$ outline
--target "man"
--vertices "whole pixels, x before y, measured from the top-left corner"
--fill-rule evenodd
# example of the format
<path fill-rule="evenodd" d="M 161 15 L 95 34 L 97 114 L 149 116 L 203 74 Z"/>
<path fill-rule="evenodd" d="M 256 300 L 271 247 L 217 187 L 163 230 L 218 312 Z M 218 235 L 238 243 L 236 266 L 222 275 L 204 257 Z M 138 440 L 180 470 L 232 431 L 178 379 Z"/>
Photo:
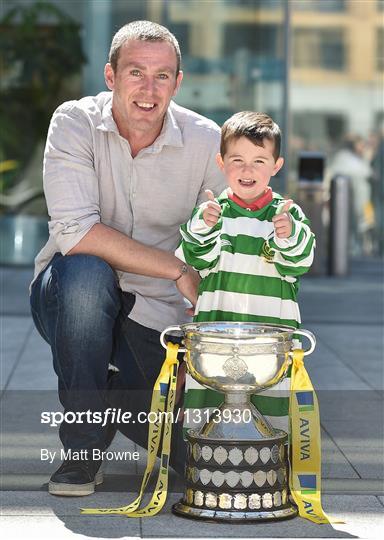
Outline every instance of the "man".
<path fill-rule="evenodd" d="M 44 187 L 50 219 L 49 226 L 50 238 L 36 259 L 35 279 L 31 289 L 31 307 L 35 323 L 41 334 L 51 346 L 54 368 L 58 376 L 59 397 L 66 413 L 103 412 L 108 405 L 105 398 L 107 387 L 124 390 L 125 408 L 137 414 L 148 409 L 150 393 L 164 358 L 164 351 L 159 342 L 159 334 L 166 326 L 188 321 L 183 296 L 195 303 L 198 275 L 173 255 L 179 241 L 179 226 L 187 220 L 194 206 L 203 200 L 205 188 L 217 193 L 223 189 L 224 181 L 214 162 L 218 149 L 220 134 L 216 124 L 172 102 L 181 84 L 180 51 L 176 38 L 164 27 L 148 21 L 136 21 L 121 28 L 114 37 L 105 71 L 105 81 L 110 92 L 65 103 L 54 113 L 48 133 L 44 163 Z M 60 436 L 64 449 L 72 452 L 52 476 L 49 485 L 49 492 L 56 495 L 86 495 L 94 492 L 95 485 L 102 482 L 101 460 L 92 460 L 92 449 L 104 450 L 110 443 L 115 430 L 100 423 L 63 421 L 60 427 Z M 124 432 L 139 445 L 146 447 L 147 425 L 131 424 L 124 426 Z M 182 452 L 172 452 L 174 468 L 182 471 Z M 120 373 L 111 377 L 108 373 L 108 363 L 114 364 Z M 70 459 L 75 450 L 86 459 Z"/>

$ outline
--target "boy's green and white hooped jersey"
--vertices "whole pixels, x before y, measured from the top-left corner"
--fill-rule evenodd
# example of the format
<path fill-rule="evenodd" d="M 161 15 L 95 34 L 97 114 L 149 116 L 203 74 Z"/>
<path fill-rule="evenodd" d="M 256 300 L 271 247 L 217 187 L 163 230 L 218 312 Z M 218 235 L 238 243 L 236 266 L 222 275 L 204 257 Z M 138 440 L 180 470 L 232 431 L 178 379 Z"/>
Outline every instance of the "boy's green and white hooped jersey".
<path fill-rule="evenodd" d="M 261 209 L 253 211 L 241 207 L 229 198 L 226 190 L 216 199 L 222 210 L 218 223 L 212 228 L 206 225 L 202 217 L 206 202 L 195 209 L 189 222 L 181 227 L 182 241 L 175 255 L 196 269 L 202 277 L 199 289 L 194 321 L 243 321 L 286 325 L 297 328 L 301 322 L 297 301 L 298 277 L 308 271 L 313 261 L 315 242 L 314 236 L 309 227 L 309 223 L 299 206 L 293 204 L 289 210 L 293 227 L 292 236 L 287 239 L 275 238 L 272 217 L 278 213 L 285 202 L 279 194 L 273 193 L 272 201 Z M 260 412 L 266 416 L 276 428 L 287 429 L 288 401 L 290 381 L 286 379 L 270 390 L 251 397 Z M 187 375 L 185 402 L 185 408 L 199 408 L 214 407 L 222 402 L 222 395 L 203 388 Z M 187 414 L 186 419 L 191 419 L 192 414 Z"/>

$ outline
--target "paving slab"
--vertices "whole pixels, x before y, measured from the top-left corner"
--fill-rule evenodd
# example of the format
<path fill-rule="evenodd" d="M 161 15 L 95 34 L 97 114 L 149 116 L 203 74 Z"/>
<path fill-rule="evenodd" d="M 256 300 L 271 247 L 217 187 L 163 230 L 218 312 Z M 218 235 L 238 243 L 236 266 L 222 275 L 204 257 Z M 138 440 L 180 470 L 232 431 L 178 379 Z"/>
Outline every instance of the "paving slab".
<path fill-rule="evenodd" d="M 344 364 L 340 359 L 333 351 L 329 350 L 323 342 L 318 341 L 314 352 L 305 359 L 305 365 L 313 385 L 316 390 L 339 390 L 343 389 L 352 390 L 369 390 L 370 386 L 357 374 Z"/>
<path fill-rule="evenodd" d="M 344 422 L 327 422 L 327 431 L 339 449 L 361 478 L 375 478 L 384 479 L 384 467 L 383 463 L 384 449 L 384 444 L 382 435 L 378 434 L 376 427 L 364 423 L 356 436 L 356 427 L 352 424 L 348 425 Z"/>
<path fill-rule="evenodd" d="M 30 283 L 33 277 L 33 268 L 10 267 L 6 267 L 0 267 L 0 286 L 1 290 L 0 311 L 0 315 L 6 315 L 21 316 L 30 315 L 29 288 Z"/>
<path fill-rule="evenodd" d="M 28 529 L 28 538 L 66 538 L 205 538 L 209 537 L 224 538 L 370 538 L 375 539 L 380 538 L 383 525 L 383 504 L 379 498 L 372 496 L 347 496 L 331 495 L 323 497 L 323 508 L 335 519 L 345 521 L 345 524 L 317 525 L 300 518 L 278 522 L 237 525 L 212 523 L 185 519 L 171 514 L 171 505 L 179 499 L 180 494 L 172 494 L 161 513 L 151 518 L 141 519 L 130 519 L 119 516 L 79 516 L 79 508 L 101 506 L 113 507 L 121 505 L 121 497 L 113 493 L 104 493 L 90 496 L 81 500 L 77 498 L 56 498 L 44 493 L 24 494 L 3 492 L 1 525 L 3 533 L 15 535 L 24 534 Z M 129 493 L 126 498 L 127 502 L 135 498 L 135 493 Z"/>
<path fill-rule="evenodd" d="M 333 439 L 323 429 L 321 433 L 322 461 L 322 478 L 325 479 L 342 478 L 347 479 L 356 478 L 360 478 L 357 472 L 353 467 L 347 458 L 340 450 Z"/>
<path fill-rule="evenodd" d="M 345 389 L 341 388 L 336 390 L 317 390 L 317 395 L 321 410 L 321 417 L 324 422 L 333 421 L 345 421 L 347 426 L 356 423 L 356 429 L 359 424 L 366 423 L 376 426 L 379 435 L 383 435 L 383 412 L 382 408 L 383 398 L 383 392 L 379 392 L 371 389 L 361 390 Z"/>
<path fill-rule="evenodd" d="M 8 386 L 8 390 L 57 390 L 57 377 L 53 369 L 52 360 L 51 348 L 42 338 L 34 326 L 27 338 L 25 345 L 21 353 L 20 358 Z"/>
<path fill-rule="evenodd" d="M 384 372 L 382 359 L 383 355 L 383 344 L 382 325 L 366 326 L 360 329 L 346 325 L 339 325 L 313 324 L 308 326 L 315 334 L 318 342 L 318 346 L 313 354 L 314 358 L 323 367 L 328 369 L 332 368 L 332 363 L 336 355 L 341 364 L 349 371 L 353 372 L 358 378 L 373 389 L 383 390 L 384 384 Z M 312 354 L 306 363 L 308 369 L 312 370 Z M 340 382 L 345 385 L 344 381 Z"/>
<path fill-rule="evenodd" d="M 117 538 L 126 540 L 137 538 L 142 538 L 140 530 L 140 524 L 139 520 L 134 520 L 124 519 L 119 522 L 104 518 L 83 516 L 69 516 L 60 518 L 47 516 L 8 516 L 0 517 L 0 521 L 3 538 L 9 539 L 14 538 L 23 538 L 27 535 L 27 539 L 45 540 L 104 539 Z"/>
<path fill-rule="evenodd" d="M 1 360 L 0 365 L 0 386 L 2 390 L 9 382 L 10 376 L 12 375 L 20 356 L 25 348 L 27 339 L 33 330 L 33 323 L 31 317 L 6 317 L 0 316 L 0 356 Z"/>
<path fill-rule="evenodd" d="M 201 537 L 221 537 L 232 538 L 237 537 L 264 538 L 347 538 L 354 535 L 353 529 L 363 531 L 370 538 L 367 533 L 377 533 L 383 523 L 381 517 L 382 507 L 376 497 L 346 496 L 323 496 L 323 509 L 331 514 L 334 519 L 345 520 L 348 512 L 349 518 L 349 523 L 342 526 L 328 525 L 317 525 L 300 518 L 278 522 L 238 525 L 232 525 L 212 523 L 201 523 L 202 530 L 197 535 L 196 521 L 192 520 L 188 521 L 169 513 L 172 502 L 177 501 L 177 496 L 173 496 L 168 504 L 166 511 L 157 518 L 157 523 L 150 520 L 143 520 L 142 530 L 144 538 L 152 535 L 162 537 L 177 537 L 172 531 L 179 530 L 182 538 L 194 536 Z M 359 513 L 371 512 L 371 519 L 365 520 Z M 353 510 L 359 508 L 355 516 Z M 372 527 L 372 531 L 368 530 Z"/>
<path fill-rule="evenodd" d="M 383 263 L 382 259 L 363 261 L 353 261 L 351 265 L 350 274 L 342 277 L 328 276 L 317 277 L 313 276 L 304 276 L 301 281 L 299 295 L 299 302 L 303 321 L 306 325 L 312 322 L 331 324 L 346 324 L 359 326 L 358 331 L 362 326 L 382 324 L 384 318 L 383 307 Z"/>

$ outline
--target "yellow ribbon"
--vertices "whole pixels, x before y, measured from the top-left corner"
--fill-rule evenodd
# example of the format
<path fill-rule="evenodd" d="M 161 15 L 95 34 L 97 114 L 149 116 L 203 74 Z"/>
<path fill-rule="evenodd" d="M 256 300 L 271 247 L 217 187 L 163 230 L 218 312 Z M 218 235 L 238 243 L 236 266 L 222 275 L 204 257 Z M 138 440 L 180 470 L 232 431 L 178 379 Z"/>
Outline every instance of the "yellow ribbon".
<path fill-rule="evenodd" d="M 158 412 L 156 423 L 149 423 L 147 464 L 138 497 L 128 506 L 117 508 L 80 509 L 82 514 L 115 514 L 124 515 L 130 518 L 155 516 L 163 507 L 167 497 L 169 461 L 172 429 L 172 415 L 175 403 L 178 366 L 177 356 L 179 345 L 168 343 L 167 348 L 166 358 L 159 375 L 154 386 L 151 404 L 151 411 Z M 154 467 L 162 435 L 162 443 L 159 473 L 154 491 L 150 501 L 144 508 L 139 508 L 147 485 Z M 165 410 L 167 414 L 162 414 Z"/>
<path fill-rule="evenodd" d="M 290 473 L 290 492 L 299 510 L 299 515 L 316 523 L 344 523 L 332 520 L 325 514 L 321 502 L 321 445 L 319 411 L 317 397 L 304 364 L 304 352 L 298 349 L 293 351 L 293 361 L 291 375 L 290 410 L 292 450 Z M 151 411 L 159 412 L 157 422 L 149 424 L 147 464 L 138 497 L 128 506 L 117 508 L 80 509 L 82 514 L 113 514 L 124 515 L 131 518 L 154 516 L 162 509 L 167 498 L 169 461 L 172 426 L 172 414 L 160 414 L 165 411 L 169 413 L 174 411 L 178 365 L 177 354 L 179 346 L 168 342 L 166 359 L 153 389 Z M 152 473 L 160 444 L 161 435 L 162 439 L 161 462 L 156 485 L 150 501 L 144 508 L 139 508 L 144 492 Z M 167 399 L 162 399 L 166 387 L 168 391 Z"/>
<path fill-rule="evenodd" d="M 293 352 L 293 361 L 291 375 L 291 388 L 289 406 L 289 413 L 291 424 L 291 435 L 292 449 L 290 473 L 290 488 L 291 494 L 298 508 L 299 516 L 319 524 L 328 523 L 344 523 L 332 520 L 324 513 L 321 502 L 321 442 L 319 410 L 317 397 L 304 364 L 304 351 L 296 348 Z"/>
<path fill-rule="evenodd" d="M 16 169 L 18 166 L 18 161 L 14 160 L 6 160 L 0 162 L 0 173 L 8 172 L 8 171 Z"/>

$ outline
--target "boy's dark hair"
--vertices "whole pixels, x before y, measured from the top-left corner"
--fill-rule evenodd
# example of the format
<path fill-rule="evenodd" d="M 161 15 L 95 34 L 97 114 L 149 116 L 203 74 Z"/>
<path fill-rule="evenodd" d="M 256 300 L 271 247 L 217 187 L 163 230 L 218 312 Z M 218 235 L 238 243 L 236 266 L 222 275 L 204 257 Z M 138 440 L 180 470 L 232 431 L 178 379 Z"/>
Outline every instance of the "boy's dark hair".
<path fill-rule="evenodd" d="M 265 113 L 249 111 L 243 111 L 235 114 L 225 121 L 221 130 L 221 139 L 220 152 L 223 158 L 227 150 L 228 141 L 238 139 L 243 136 L 247 138 L 253 143 L 258 146 L 264 146 L 263 141 L 267 139 L 274 143 L 274 149 L 273 154 L 275 161 L 280 157 L 281 133 L 279 126 Z"/>
<path fill-rule="evenodd" d="M 180 70 L 181 60 L 181 56 L 179 44 L 176 38 L 168 29 L 163 26 L 153 22 L 144 20 L 138 20 L 127 24 L 118 30 L 114 36 L 111 45 L 109 53 L 109 61 L 115 74 L 116 72 L 121 47 L 129 40 L 134 40 L 154 42 L 169 42 L 175 50 L 177 62 L 176 77 Z"/>

